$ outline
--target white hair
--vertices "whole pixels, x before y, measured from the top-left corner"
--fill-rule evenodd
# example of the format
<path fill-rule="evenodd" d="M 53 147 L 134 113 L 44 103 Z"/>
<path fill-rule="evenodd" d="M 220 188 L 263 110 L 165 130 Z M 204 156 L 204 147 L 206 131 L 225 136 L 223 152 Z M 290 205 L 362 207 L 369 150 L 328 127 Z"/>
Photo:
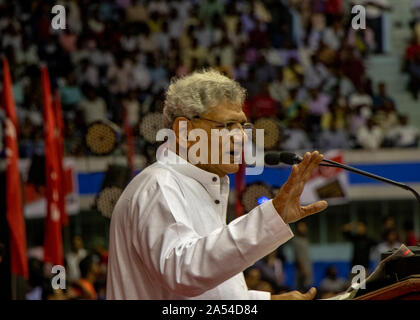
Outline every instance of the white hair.
<path fill-rule="evenodd" d="M 170 127 L 175 119 L 182 116 L 188 119 L 201 115 L 213 107 L 226 102 L 242 106 L 246 95 L 246 90 L 241 87 L 239 83 L 223 75 L 219 72 L 214 70 L 203 70 L 201 71 L 196 71 L 184 77 L 173 79 L 167 91 L 163 112 L 164 122 L 166 127 Z"/>

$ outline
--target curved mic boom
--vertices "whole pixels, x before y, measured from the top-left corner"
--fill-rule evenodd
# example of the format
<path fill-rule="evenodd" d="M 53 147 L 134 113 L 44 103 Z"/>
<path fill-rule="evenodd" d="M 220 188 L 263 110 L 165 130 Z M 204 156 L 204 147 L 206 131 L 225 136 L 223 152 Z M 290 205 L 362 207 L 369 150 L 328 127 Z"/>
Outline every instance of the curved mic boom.
<path fill-rule="evenodd" d="M 363 176 L 396 186 L 409 191 L 413 193 L 420 205 L 420 195 L 411 187 L 405 184 L 382 177 L 365 171 L 361 170 L 327 159 L 321 160 L 326 163 L 320 163 L 320 166 L 333 167 L 340 168 Z M 290 152 L 270 152 L 265 154 L 265 162 L 270 165 L 274 166 L 279 164 L 280 162 L 288 165 L 292 165 L 300 163 L 302 161 L 302 157 Z"/>

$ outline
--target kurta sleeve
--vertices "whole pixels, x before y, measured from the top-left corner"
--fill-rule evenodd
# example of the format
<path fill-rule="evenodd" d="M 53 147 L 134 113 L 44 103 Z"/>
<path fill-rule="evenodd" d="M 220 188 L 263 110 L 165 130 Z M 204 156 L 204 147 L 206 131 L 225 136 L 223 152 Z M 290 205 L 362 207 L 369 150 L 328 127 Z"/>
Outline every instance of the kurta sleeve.
<path fill-rule="evenodd" d="M 272 201 L 268 201 L 228 224 L 215 230 L 206 236 L 200 236 L 192 228 L 186 209 L 188 205 L 184 199 L 181 191 L 174 186 L 158 183 L 142 194 L 142 198 L 136 198 L 131 210 L 140 210 L 135 215 L 138 219 L 133 225 L 135 235 L 132 243 L 148 270 L 149 275 L 168 290 L 181 295 L 193 297 L 201 294 L 217 286 L 228 279 L 241 272 L 291 238 L 293 234 L 290 228 L 282 219 L 272 205 Z M 250 293 L 251 298 L 267 297 L 267 293 Z"/>
<path fill-rule="evenodd" d="M 270 292 L 253 290 L 248 290 L 248 295 L 250 300 L 271 300 L 271 294 Z"/>

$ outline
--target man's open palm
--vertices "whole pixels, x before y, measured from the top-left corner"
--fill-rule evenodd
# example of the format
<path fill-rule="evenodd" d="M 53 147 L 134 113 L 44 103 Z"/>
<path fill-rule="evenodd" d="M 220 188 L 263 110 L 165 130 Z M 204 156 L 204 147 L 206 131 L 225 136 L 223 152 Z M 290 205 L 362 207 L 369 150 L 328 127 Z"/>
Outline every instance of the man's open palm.
<path fill-rule="evenodd" d="M 328 205 L 326 201 L 319 201 L 306 206 L 301 206 L 300 201 L 300 197 L 303 191 L 306 182 L 310 179 L 313 172 L 323 159 L 323 156 L 318 153 L 318 150 L 311 153 L 307 152 L 300 163 L 297 165 L 293 165 L 291 173 L 286 183 L 282 186 L 280 190 L 273 200 L 273 204 L 275 208 L 286 224 L 287 223 L 293 223 L 309 215 L 317 213 L 327 208 Z"/>

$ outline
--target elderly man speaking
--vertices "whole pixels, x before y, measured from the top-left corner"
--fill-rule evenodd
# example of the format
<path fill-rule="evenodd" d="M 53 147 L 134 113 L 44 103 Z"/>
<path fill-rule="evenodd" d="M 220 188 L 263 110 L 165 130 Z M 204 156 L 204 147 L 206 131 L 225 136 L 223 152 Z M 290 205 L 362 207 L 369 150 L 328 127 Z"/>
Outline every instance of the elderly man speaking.
<path fill-rule="evenodd" d="M 306 153 L 301 163 L 293 167 L 289 178 L 275 197 L 226 225 L 226 215 L 229 191 L 229 174 L 235 173 L 239 167 L 234 160 L 236 155 L 231 153 L 230 161 L 193 161 L 185 156 L 194 145 L 179 133 L 183 123 L 187 131 L 203 129 L 210 138 L 212 129 L 238 129 L 247 140 L 243 130 L 249 126 L 242 108 L 246 91 L 236 82 L 212 70 L 196 72 L 172 82 L 167 91 L 163 114 L 167 127 L 173 129 L 176 147 L 166 151 L 173 157 L 164 156 L 158 152 L 156 162 L 145 169 L 132 180 L 120 197 L 113 212 L 110 230 L 110 241 L 107 286 L 107 299 L 313 299 L 316 293 L 315 287 L 304 293 L 295 291 L 273 296 L 268 292 L 248 290 L 242 271 L 293 237 L 289 224 L 325 209 L 328 204 L 323 200 L 307 206 L 300 206 L 300 196 L 313 171 L 323 159 L 318 152 Z M 213 150 L 209 147 L 205 158 L 210 159 Z"/>

